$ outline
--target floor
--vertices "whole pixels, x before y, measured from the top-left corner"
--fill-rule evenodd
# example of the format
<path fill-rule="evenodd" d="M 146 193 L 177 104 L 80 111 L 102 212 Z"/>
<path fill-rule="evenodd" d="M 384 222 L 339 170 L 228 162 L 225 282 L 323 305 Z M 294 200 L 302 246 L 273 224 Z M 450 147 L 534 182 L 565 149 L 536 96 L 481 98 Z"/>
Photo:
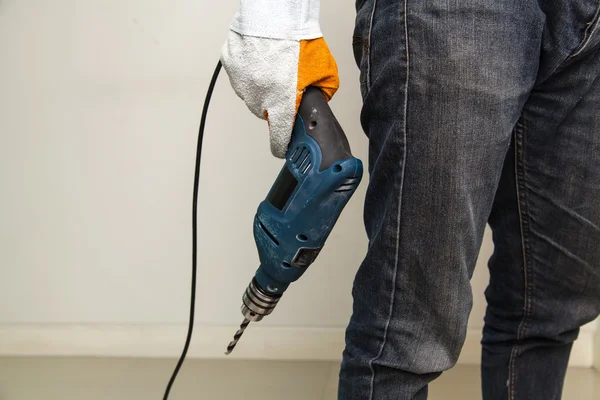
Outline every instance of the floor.
<path fill-rule="evenodd" d="M 0 400 L 28 400 L 32 399 L 57 400 L 144 400 L 161 398 L 172 368 L 174 360 L 137 359 L 51 358 L 0 358 Z M 336 386 L 337 366 L 331 363 L 293 362 L 219 361 L 188 360 L 185 365 L 170 395 L 171 400 L 198 399 L 231 400 L 235 399 L 256 400 L 336 400 Z M 460 366 L 445 374 L 431 386 L 430 400 L 480 400 L 478 368 L 473 366 Z M 600 399 L 600 376 L 590 369 L 571 369 L 568 374 L 563 400 Z"/>

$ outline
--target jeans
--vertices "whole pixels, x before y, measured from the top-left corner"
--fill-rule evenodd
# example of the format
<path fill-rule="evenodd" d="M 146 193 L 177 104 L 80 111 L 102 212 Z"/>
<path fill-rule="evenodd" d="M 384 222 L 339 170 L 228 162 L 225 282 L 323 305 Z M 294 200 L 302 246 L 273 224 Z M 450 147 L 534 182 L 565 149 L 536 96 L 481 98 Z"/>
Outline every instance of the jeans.
<path fill-rule="evenodd" d="M 455 364 L 465 339 L 472 298 L 470 283 L 487 222 L 492 227 L 495 250 L 488 264 L 491 278 L 486 290 L 487 306 L 482 343 L 482 388 L 484 400 L 517 399 L 560 400 L 570 350 L 581 326 L 600 314 L 600 0 L 358 0 L 353 42 L 363 100 L 361 124 L 369 140 L 369 182 L 363 215 L 370 246 L 352 285 L 353 311 L 347 330 L 339 383 L 339 400 L 382 400 L 427 399 L 428 383 Z"/>

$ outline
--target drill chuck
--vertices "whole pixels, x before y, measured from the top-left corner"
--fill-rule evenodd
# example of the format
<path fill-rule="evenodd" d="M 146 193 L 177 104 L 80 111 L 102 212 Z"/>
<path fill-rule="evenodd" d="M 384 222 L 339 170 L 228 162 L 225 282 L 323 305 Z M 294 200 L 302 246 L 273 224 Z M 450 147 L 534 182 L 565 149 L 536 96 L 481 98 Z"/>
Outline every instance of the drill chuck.
<path fill-rule="evenodd" d="M 242 299 L 243 303 L 241 309 L 244 318 L 250 321 L 258 322 L 273 311 L 280 299 L 282 295 L 271 294 L 263 290 L 258 284 L 255 278 L 253 278 L 245 292 Z"/>
<path fill-rule="evenodd" d="M 231 353 L 244 333 L 250 322 L 257 322 L 261 320 L 272 312 L 278 303 L 281 297 L 281 294 L 271 294 L 262 289 L 257 282 L 255 277 L 253 278 L 243 295 L 241 309 L 244 319 L 234 336 L 233 340 L 229 344 L 225 353 L 227 356 Z"/>

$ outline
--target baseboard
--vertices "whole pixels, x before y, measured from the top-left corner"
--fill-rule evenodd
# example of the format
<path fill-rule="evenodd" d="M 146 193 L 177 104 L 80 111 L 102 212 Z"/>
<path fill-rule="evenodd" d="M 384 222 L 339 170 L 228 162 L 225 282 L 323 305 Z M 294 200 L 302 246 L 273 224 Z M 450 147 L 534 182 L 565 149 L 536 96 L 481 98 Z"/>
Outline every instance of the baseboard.
<path fill-rule="evenodd" d="M 594 338 L 594 366 L 597 371 L 600 371 L 600 330 L 599 330 L 595 333 Z"/>
<path fill-rule="evenodd" d="M 173 358 L 178 356 L 184 343 L 186 331 L 184 326 L 125 325 L 0 325 L 0 356 L 83 356 Z M 220 358 L 270 360 L 291 360 L 336 361 L 340 359 L 344 344 L 344 329 L 273 327 L 255 325 L 248 329 L 236 350 L 229 356 L 225 356 L 223 352 L 231 337 L 236 330 L 235 326 L 220 327 L 210 326 L 198 326 L 195 331 L 193 341 L 188 354 L 192 358 L 216 359 Z M 572 351 L 571 366 L 590 367 L 594 365 L 594 347 L 595 331 L 583 329 Z M 478 364 L 480 357 L 480 329 L 469 330 L 459 364 Z M 596 342 L 596 352 L 600 345 Z"/>
<path fill-rule="evenodd" d="M 0 356 L 85 356 L 171 358 L 178 357 L 182 349 L 186 335 L 186 326 L 136 325 L 0 325 Z M 235 351 L 229 356 L 224 355 L 224 350 L 239 326 L 196 326 L 192 342 L 187 357 L 211 359 L 223 358 L 240 359 L 289 360 L 332 360 L 340 358 L 343 344 L 343 330 L 338 329 L 270 327 L 258 324 L 248 328 Z"/>

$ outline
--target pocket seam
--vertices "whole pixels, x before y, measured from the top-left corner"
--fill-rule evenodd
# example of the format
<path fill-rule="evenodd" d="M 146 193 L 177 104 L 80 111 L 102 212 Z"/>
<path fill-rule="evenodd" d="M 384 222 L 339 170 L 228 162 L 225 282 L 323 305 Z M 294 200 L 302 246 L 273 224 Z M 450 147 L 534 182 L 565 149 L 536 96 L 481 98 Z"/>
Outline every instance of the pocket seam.
<path fill-rule="evenodd" d="M 593 37 L 597 34 L 597 31 L 600 26 L 600 0 L 599 2 L 596 11 L 591 21 L 588 23 L 586 28 L 584 32 L 582 40 L 580 44 L 568 58 L 569 59 L 576 57 L 584 51 L 588 46 L 591 42 Z"/>
<path fill-rule="evenodd" d="M 377 0 L 373 0 L 373 5 L 370 18 L 369 25 L 368 36 L 366 42 L 364 46 L 366 61 L 365 59 L 366 65 L 366 86 L 367 92 L 370 91 L 371 85 L 371 51 L 372 33 L 373 23 L 377 2 Z"/>

